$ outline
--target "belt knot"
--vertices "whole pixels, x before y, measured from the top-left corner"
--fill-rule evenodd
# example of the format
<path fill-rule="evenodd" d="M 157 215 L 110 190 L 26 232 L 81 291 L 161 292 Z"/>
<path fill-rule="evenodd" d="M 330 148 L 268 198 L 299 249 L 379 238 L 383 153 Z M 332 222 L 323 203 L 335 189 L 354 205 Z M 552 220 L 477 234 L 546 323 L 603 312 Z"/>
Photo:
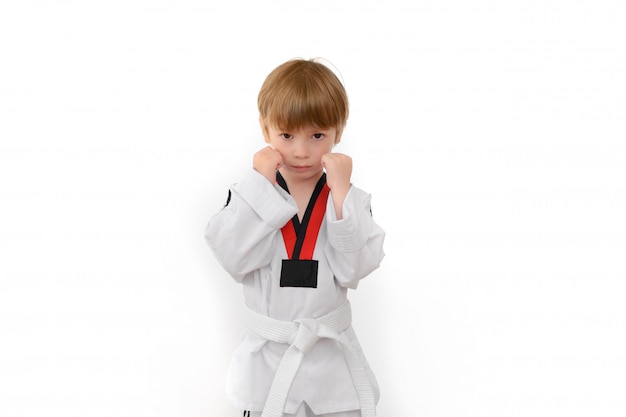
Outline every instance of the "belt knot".
<path fill-rule="evenodd" d="M 309 318 L 295 320 L 299 325 L 297 332 L 291 339 L 289 343 L 294 346 L 303 353 L 307 353 L 317 342 L 320 338 L 319 332 L 319 326 L 317 320 Z"/>

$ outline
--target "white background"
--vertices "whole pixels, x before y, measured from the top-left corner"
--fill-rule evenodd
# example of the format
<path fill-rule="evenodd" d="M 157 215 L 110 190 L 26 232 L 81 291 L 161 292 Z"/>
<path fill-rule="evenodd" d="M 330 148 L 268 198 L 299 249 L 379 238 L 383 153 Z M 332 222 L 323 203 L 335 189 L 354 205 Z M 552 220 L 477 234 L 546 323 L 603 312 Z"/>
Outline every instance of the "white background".
<path fill-rule="evenodd" d="M 223 386 L 227 363 L 243 332 L 240 288 L 221 269 L 201 238 L 205 222 L 224 204 L 228 186 L 250 167 L 252 154 L 264 144 L 257 123 L 256 96 L 265 75 L 290 57 L 324 57 L 339 70 L 349 93 L 352 113 L 342 142 L 336 149 L 354 157 L 354 182 L 373 194 L 374 217 L 388 231 L 384 264 L 351 293 L 357 333 L 382 388 L 379 416 L 626 416 L 626 141 L 626 7 L 622 1 L 300 1 L 98 0 L 10 1 L 0 2 L 0 412 L 2 416 L 238 416 L 227 404 Z"/>

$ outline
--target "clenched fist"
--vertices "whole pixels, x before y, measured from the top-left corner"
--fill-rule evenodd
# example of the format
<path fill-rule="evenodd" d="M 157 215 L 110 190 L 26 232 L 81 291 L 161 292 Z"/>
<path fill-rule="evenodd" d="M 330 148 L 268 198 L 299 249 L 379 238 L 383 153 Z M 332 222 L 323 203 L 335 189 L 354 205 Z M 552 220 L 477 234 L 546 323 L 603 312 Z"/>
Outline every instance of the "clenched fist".
<path fill-rule="evenodd" d="M 331 190 L 336 213 L 338 220 L 342 218 L 342 209 L 343 202 L 350 188 L 350 182 L 352 170 L 352 159 L 347 155 L 339 153 L 328 153 L 322 156 L 321 162 L 326 171 L 326 175 L 327 185 Z"/>
<path fill-rule="evenodd" d="M 283 162 L 281 154 L 270 146 L 268 146 L 255 153 L 253 160 L 253 168 L 267 178 L 272 184 L 276 183 L 276 171 L 282 166 Z"/>

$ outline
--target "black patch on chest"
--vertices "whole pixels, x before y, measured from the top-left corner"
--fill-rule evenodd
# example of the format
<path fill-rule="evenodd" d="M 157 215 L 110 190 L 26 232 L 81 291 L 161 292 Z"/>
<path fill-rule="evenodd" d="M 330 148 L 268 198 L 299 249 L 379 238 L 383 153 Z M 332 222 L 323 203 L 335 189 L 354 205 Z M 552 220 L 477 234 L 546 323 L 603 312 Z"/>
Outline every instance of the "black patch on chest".
<path fill-rule="evenodd" d="M 318 260 L 295 260 L 282 260 L 282 265 L 280 283 L 280 287 L 292 287 L 313 288 L 317 288 L 318 264 Z"/>

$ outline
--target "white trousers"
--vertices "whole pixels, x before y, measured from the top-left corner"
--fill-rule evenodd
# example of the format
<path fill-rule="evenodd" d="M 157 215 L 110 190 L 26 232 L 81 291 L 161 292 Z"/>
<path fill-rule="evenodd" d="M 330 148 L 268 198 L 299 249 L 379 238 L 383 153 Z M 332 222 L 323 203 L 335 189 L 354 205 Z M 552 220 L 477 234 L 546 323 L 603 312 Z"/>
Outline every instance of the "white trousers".
<path fill-rule="evenodd" d="M 315 415 L 307 405 L 304 402 L 297 411 L 296 414 L 283 414 L 283 417 L 361 417 L 361 410 L 355 410 L 343 412 L 325 414 L 319 415 Z M 252 417 L 261 417 L 262 412 L 249 412 L 240 412 L 239 416 Z"/>

